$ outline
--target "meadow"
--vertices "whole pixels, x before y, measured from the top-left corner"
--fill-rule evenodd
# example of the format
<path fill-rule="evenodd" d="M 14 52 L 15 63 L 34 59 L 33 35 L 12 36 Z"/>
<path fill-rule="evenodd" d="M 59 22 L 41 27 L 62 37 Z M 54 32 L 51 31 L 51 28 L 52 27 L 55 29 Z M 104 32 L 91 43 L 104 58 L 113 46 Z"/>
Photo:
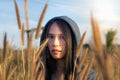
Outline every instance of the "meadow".
<path fill-rule="evenodd" d="M 0 80 L 43 80 L 45 79 L 44 74 L 45 76 L 45 68 L 43 62 L 39 60 L 39 56 L 40 56 L 42 51 L 46 45 L 49 39 L 47 39 L 43 42 L 41 46 L 37 47 L 33 47 L 32 45 L 33 41 L 34 43 L 33 38 L 38 39 L 40 34 L 40 32 L 42 29 L 42 24 L 47 8 L 48 5 L 47 2 L 42 12 L 39 20 L 38 25 L 36 29 L 29 29 L 28 9 L 28 7 L 27 0 L 24 0 L 25 6 L 26 20 L 26 24 L 25 28 L 23 23 L 21 23 L 21 22 L 19 10 L 16 0 L 14 0 L 15 8 L 16 12 L 16 16 L 18 24 L 18 28 L 21 32 L 21 49 L 15 49 L 10 43 L 8 39 L 7 41 L 7 33 L 4 34 L 3 41 L 3 47 L 4 48 L 0 49 Z M 81 73 L 80 72 L 79 80 L 87 80 L 87 78 L 89 74 L 91 68 L 95 70 L 96 74 L 96 80 L 120 80 L 120 46 L 117 44 L 113 44 L 113 40 L 115 39 L 116 31 L 112 30 L 108 31 L 106 35 L 106 44 L 103 44 L 100 33 L 99 28 L 100 27 L 98 22 L 95 20 L 93 15 L 91 11 L 91 20 L 93 39 L 88 43 L 90 44 L 83 44 L 84 40 L 86 36 L 86 32 L 84 32 L 80 40 L 79 44 L 77 48 L 76 54 L 76 58 L 74 60 L 74 64 L 75 64 L 74 68 L 74 72 L 76 71 L 78 71 L 78 73 L 81 69 L 83 64 L 85 64 L 85 66 Z M 81 55 L 81 57 L 80 64 L 76 65 L 76 61 L 79 55 Z M 27 42 L 24 41 L 25 33 L 27 33 Z M 74 73 L 73 74 L 70 80 L 74 80 Z M 27 43 L 27 47 L 25 48 L 23 48 L 23 47 L 25 43 Z M 40 66 L 42 68 L 40 72 L 39 70 Z M 33 33 L 35 33 L 35 36 L 33 36 Z M 80 53 L 81 51 L 82 49 L 82 53 Z M 26 31 L 25 29 L 26 26 Z"/>

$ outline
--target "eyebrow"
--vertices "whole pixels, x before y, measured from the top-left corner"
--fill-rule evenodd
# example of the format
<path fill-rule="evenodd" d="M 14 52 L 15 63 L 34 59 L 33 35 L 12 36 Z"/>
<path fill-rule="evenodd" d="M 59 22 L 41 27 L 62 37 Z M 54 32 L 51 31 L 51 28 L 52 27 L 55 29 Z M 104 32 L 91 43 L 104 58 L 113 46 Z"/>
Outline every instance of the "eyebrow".
<path fill-rule="evenodd" d="M 49 35 L 53 35 L 55 34 L 49 33 L 48 32 L 48 37 Z M 59 35 L 64 35 L 62 33 L 60 34 L 56 34 Z"/>

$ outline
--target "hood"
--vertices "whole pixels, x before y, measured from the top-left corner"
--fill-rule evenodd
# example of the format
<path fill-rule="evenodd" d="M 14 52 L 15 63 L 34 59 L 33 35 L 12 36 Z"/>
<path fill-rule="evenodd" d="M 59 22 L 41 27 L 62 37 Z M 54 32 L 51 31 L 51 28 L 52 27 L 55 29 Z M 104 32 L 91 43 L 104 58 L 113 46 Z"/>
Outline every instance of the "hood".
<path fill-rule="evenodd" d="M 78 45 L 81 37 L 80 32 L 80 31 L 77 24 L 74 22 L 76 21 L 74 21 L 68 17 L 66 16 L 62 16 L 58 17 L 58 18 L 62 19 L 68 23 L 73 31 L 75 35 L 77 41 L 77 45 Z"/>
<path fill-rule="evenodd" d="M 66 16 L 57 16 L 59 17 L 55 17 L 48 21 L 48 23 L 44 26 L 47 26 L 50 22 L 55 20 L 56 19 L 61 19 L 68 23 L 69 24 L 71 29 L 72 29 L 72 31 L 75 36 L 77 42 L 77 46 L 79 44 L 80 38 L 81 37 L 78 25 L 70 18 Z M 43 41 L 44 37 L 45 36 L 41 36 L 41 38 L 40 42 Z M 46 33 L 46 29 L 44 27 L 44 33 Z"/>

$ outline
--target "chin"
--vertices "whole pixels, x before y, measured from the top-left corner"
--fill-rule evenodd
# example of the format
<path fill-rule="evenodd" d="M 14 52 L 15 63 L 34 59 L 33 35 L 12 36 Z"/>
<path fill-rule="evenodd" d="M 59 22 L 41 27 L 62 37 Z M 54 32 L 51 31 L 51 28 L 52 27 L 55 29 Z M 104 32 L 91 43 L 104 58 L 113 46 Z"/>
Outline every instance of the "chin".
<path fill-rule="evenodd" d="M 65 58 L 63 57 L 54 57 L 56 56 L 52 57 L 56 60 L 63 60 Z"/>

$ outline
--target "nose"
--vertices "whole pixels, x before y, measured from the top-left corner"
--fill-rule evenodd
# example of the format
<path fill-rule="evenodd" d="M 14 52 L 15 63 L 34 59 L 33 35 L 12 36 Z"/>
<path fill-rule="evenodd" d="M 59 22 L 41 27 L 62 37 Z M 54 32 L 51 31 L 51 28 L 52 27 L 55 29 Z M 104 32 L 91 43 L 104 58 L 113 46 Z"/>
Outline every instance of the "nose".
<path fill-rule="evenodd" d="M 59 42 L 60 43 L 58 38 L 56 37 L 55 36 L 53 43 L 53 45 L 54 47 L 59 46 Z"/>

